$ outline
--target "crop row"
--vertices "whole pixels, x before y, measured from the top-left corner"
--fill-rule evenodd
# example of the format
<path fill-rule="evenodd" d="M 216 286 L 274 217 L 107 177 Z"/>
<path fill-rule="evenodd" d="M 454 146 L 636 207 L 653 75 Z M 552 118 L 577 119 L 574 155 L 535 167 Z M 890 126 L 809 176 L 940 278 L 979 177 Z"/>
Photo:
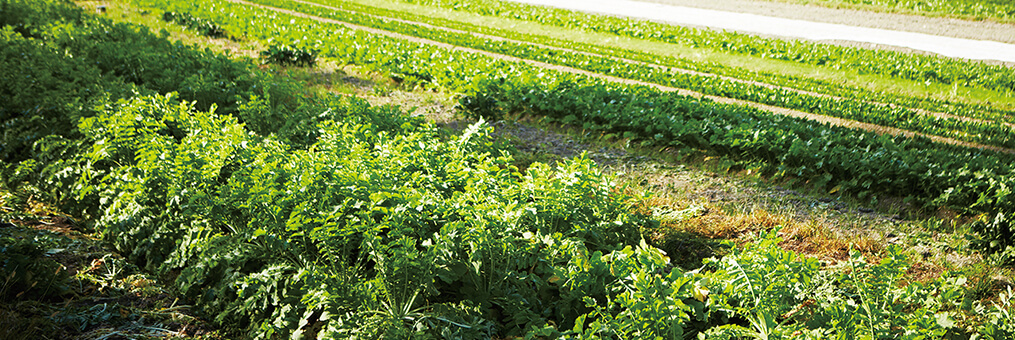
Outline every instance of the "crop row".
<path fill-rule="evenodd" d="M 401 78 L 427 81 L 451 91 L 466 93 L 462 104 L 477 114 L 494 117 L 506 113 L 525 113 L 639 140 L 651 145 L 698 148 L 744 160 L 767 162 L 773 172 L 806 178 L 820 179 L 830 187 L 836 186 L 861 194 L 909 196 L 929 206 L 950 206 L 970 212 L 1015 211 L 1015 196 L 1011 189 L 1013 156 L 936 143 L 926 139 L 883 136 L 860 130 L 829 126 L 811 121 L 781 116 L 741 106 L 724 105 L 662 92 L 650 87 L 614 84 L 592 78 L 553 71 L 479 55 L 345 29 L 341 26 L 278 13 L 251 12 L 251 8 L 208 0 L 206 5 L 187 9 L 226 25 L 241 27 L 253 38 L 288 40 L 321 48 L 322 55 L 387 71 Z M 150 4 L 171 10 L 185 5 L 146 0 Z"/>
<path fill-rule="evenodd" d="M 280 0 L 254 0 L 259 3 L 295 10 L 306 13 L 457 45 L 533 60 L 577 68 L 588 71 L 693 90 L 707 94 L 744 100 L 820 114 L 985 144 L 1015 148 L 1015 130 L 1003 124 L 967 121 L 951 118 L 942 118 L 916 113 L 912 110 L 845 99 L 839 99 L 800 93 L 795 91 L 735 81 L 718 77 L 675 72 L 646 64 L 627 62 L 599 55 L 542 47 L 535 44 L 479 37 L 468 33 L 451 31 L 417 24 L 379 18 L 354 12 L 330 10 L 324 7 Z"/>
<path fill-rule="evenodd" d="M 394 18 L 464 31 L 489 35 L 544 45 L 664 66 L 758 82 L 869 102 L 874 102 L 944 113 L 983 120 L 1015 123 L 1015 115 L 1011 115 L 1011 111 L 997 108 L 993 106 L 955 102 L 924 97 L 915 97 L 898 94 L 887 91 L 874 91 L 815 79 L 758 72 L 707 61 L 696 61 L 679 57 L 659 55 L 613 47 L 557 39 L 539 35 L 520 33 L 513 31 L 449 20 L 437 17 L 381 8 L 342 0 L 311 0 L 311 2 L 329 6 L 346 11 L 358 12 L 381 17 Z"/>
<path fill-rule="evenodd" d="M 534 22 L 547 25 L 618 35 L 695 47 L 708 48 L 727 52 L 836 68 L 851 69 L 861 74 L 876 74 L 912 80 L 972 86 L 1006 92 L 1015 91 L 1015 70 L 1007 67 L 977 62 L 891 51 L 882 51 L 822 44 L 795 40 L 782 40 L 732 32 L 687 28 L 641 20 L 630 19 L 604 15 L 588 14 L 567 10 L 502 1 L 464 0 L 405 0 L 406 2 L 423 4 L 491 16 L 497 16 Z"/>

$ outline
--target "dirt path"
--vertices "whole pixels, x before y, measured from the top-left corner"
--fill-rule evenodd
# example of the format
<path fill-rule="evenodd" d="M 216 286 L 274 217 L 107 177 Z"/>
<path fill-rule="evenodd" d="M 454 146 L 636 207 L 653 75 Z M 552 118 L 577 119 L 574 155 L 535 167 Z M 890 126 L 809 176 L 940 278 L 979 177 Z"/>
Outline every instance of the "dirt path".
<path fill-rule="evenodd" d="M 1015 150 L 974 143 L 965 142 L 945 137 L 916 133 L 910 131 L 815 114 L 752 102 L 702 94 L 698 92 L 650 83 L 600 74 L 569 67 L 562 66 L 478 50 L 392 32 L 311 15 L 300 12 L 258 4 L 242 0 L 228 0 L 231 2 L 270 10 L 327 23 L 342 25 L 349 28 L 386 36 L 444 48 L 478 54 L 509 61 L 520 62 L 539 67 L 575 74 L 579 74 L 618 83 L 651 86 L 662 91 L 700 98 L 706 98 L 719 103 L 748 106 L 775 113 L 844 127 L 857 128 L 881 134 L 901 135 L 912 137 L 917 135 L 926 137 L 937 142 L 1015 154 Z"/>
<path fill-rule="evenodd" d="M 1007 24 L 985 21 L 976 21 L 926 16 L 876 12 L 848 9 L 837 9 L 820 6 L 758 0 L 638 0 L 641 1 L 673 5 L 744 13 L 801 20 L 911 32 L 967 39 L 989 40 L 1015 44 L 1015 24 Z"/>

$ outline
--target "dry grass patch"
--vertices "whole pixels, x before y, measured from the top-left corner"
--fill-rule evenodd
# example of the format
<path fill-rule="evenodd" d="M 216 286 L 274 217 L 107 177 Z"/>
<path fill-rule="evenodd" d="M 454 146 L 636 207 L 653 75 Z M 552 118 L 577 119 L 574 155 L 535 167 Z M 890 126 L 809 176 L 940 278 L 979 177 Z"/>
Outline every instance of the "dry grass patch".
<path fill-rule="evenodd" d="M 764 210 L 754 210 L 749 213 L 729 215 L 718 206 L 709 206 L 704 209 L 702 216 L 680 221 L 664 222 L 660 225 L 662 229 L 694 233 L 706 237 L 720 239 L 736 239 L 745 233 L 772 229 L 778 226 L 794 223 L 790 217 L 785 215 L 776 215 Z"/>
<path fill-rule="evenodd" d="M 783 225 L 782 232 L 784 241 L 779 244 L 783 248 L 807 255 L 829 260 L 844 260 L 848 258 L 850 250 L 858 251 L 868 258 L 877 259 L 885 248 L 885 241 L 883 236 L 879 233 L 868 230 L 861 230 L 853 232 L 847 232 L 831 226 L 814 222 L 808 223 L 793 223 Z"/>

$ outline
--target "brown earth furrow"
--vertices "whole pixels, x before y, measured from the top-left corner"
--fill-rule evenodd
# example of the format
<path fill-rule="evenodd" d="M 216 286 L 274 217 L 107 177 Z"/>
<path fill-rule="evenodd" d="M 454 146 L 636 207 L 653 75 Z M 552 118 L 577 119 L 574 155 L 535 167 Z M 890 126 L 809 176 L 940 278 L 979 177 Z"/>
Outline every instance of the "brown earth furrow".
<path fill-rule="evenodd" d="M 918 136 L 926 137 L 937 142 L 974 148 L 984 149 L 1011 154 L 1015 154 L 1015 150 L 993 146 L 961 141 L 950 138 L 920 133 L 850 120 L 820 115 L 753 102 L 703 94 L 698 92 L 646 82 L 616 77 L 563 66 L 557 65 L 464 47 L 369 27 L 280 8 L 258 4 L 242 0 L 228 0 L 231 2 L 265 9 L 322 22 L 341 25 L 348 28 L 399 39 L 455 50 L 478 54 L 509 61 L 520 62 L 539 67 L 575 74 L 579 74 L 619 83 L 650 86 L 666 92 L 671 92 L 681 95 L 707 99 L 721 103 L 748 106 L 782 115 L 811 120 L 832 125 L 861 129 L 881 134 L 901 135 L 909 137 Z"/>

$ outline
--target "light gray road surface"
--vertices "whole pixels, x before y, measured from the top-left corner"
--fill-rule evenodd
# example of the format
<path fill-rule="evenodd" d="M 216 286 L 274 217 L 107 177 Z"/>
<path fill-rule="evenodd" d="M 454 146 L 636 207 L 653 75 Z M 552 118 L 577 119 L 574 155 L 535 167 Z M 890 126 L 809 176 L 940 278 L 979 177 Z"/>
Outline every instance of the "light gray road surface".
<path fill-rule="evenodd" d="M 517 2 L 563 8 L 580 11 L 601 13 L 659 21 L 680 25 L 702 26 L 717 29 L 814 40 L 849 41 L 894 46 L 929 52 L 951 57 L 979 60 L 994 60 L 1008 62 L 1015 62 L 1015 45 L 993 41 L 964 39 L 917 33 L 825 23 L 758 15 L 627 0 L 510 0 Z"/>

